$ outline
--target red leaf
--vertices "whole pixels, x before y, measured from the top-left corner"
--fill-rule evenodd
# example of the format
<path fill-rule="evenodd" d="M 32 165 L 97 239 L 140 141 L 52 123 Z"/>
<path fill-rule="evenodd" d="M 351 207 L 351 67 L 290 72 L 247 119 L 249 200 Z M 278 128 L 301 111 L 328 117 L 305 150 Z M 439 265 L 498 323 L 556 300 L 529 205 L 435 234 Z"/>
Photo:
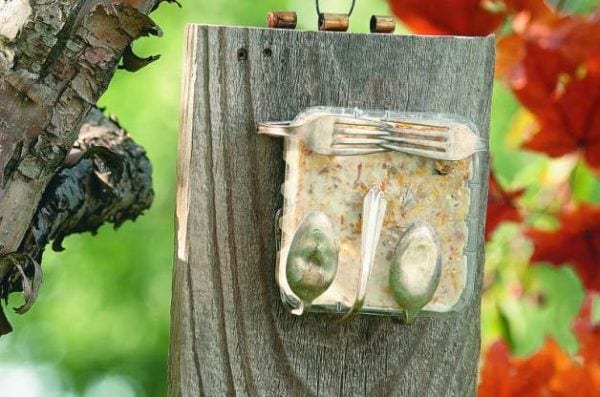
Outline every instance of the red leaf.
<path fill-rule="evenodd" d="M 502 23 L 506 15 L 506 8 L 501 1 L 486 0 L 389 0 L 393 13 L 415 32 L 423 34 L 450 35 L 486 35 L 495 31 Z"/>
<path fill-rule="evenodd" d="M 486 232 L 485 233 L 486 241 L 490 237 L 493 231 L 503 222 L 508 221 L 519 222 L 522 220 L 522 216 L 514 205 L 514 200 L 519 198 L 522 194 L 523 190 L 512 192 L 508 192 L 504 191 L 497 181 L 493 173 L 490 173 L 489 186 L 489 192 L 487 212 Z"/>
<path fill-rule="evenodd" d="M 510 372 L 511 367 L 510 360 L 510 353 L 508 345 L 503 341 L 498 341 L 489 347 L 484 358 L 484 364 L 481 373 L 481 382 L 479 386 L 479 396 L 483 397 L 490 396 L 499 397 L 508 396 L 510 392 L 510 386 L 507 377 Z"/>
<path fill-rule="evenodd" d="M 588 70 L 582 78 L 578 76 L 578 65 L 573 64 L 569 65 L 559 54 L 528 43 L 527 48 L 527 56 L 523 63 L 528 75 L 523 84 L 513 80 L 513 89 L 523 104 L 536 114 L 541 128 L 525 146 L 530 149 L 544 152 L 555 158 L 574 151 L 581 150 L 588 164 L 596 170 L 600 170 L 600 74 Z"/>
<path fill-rule="evenodd" d="M 569 208 L 558 216 L 561 223 L 561 228 L 555 231 L 545 231 L 530 229 L 525 233 L 533 240 L 535 247 L 531 261 L 546 261 L 558 265 L 569 263 L 573 265 L 587 289 L 600 290 L 600 206 L 585 204 L 574 210 Z"/>
<path fill-rule="evenodd" d="M 592 16 L 564 16 L 549 9 L 547 13 L 539 12 L 533 17 L 523 11 L 515 16 L 513 25 L 516 32 L 500 40 L 497 72 L 505 74 L 510 85 L 522 104 L 537 116 L 540 129 L 525 146 L 530 149 L 544 152 L 551 156 L 556 157 L 579 150 L 593 170 L 600 171 L 600 13 Z"/>
<path fill-rule="evenodd" d="M 600 365 L 594 361 L 584 362 L 582 365 L 559 347 L 554 341 L 548 339 L 542 348 L 532 356 L 525 358 L 518 358 L 510 357 L 507 345 L 503 342 L 497 342 L 489 348 L 485 356 L 481 382 L 479 386 L 479 397 L 508 397 L 519 396 L 538 397 L 546 396 L 565 397 L 569 396 L 586 397 L 598 396 L 600 388 Z"/>
<path fill-rule="evenodd" d="M 600 366 L 600 322 L 593 323 L 591 317 L 592 305 L 598 294 L 592 293 L 588 293 L 580 311 L 573 324 L 573 329 L 579 341 L 580 346 L 578 354 L 581 356 L 585 363 L 594 362 Z"/>
<path fill-rule="evenodd" d="M 393 13 L 415 32 L 422 34 L 478 36 L 487 35 L 496 31 L 501 25 L 507 16 L 517 13 L 521 14 L 521 21 L 526 18 L 540 20 L 546 18 L 554 12 L 552 7 L 543 0 L 389 0 Z"/>
<path fill-rule="evenodd" d="M 546 396 L 565 397 L 569 396 L 590 397 L 600 395 L 600 324 L 592 324 L 590 316 L 592 303 L 595 295 L 589 293 L 583 306 L 574 323 L 574 330 L 579 340 L 580 346 L 579 351 L 576 357 L 572 357 L 552 340 L 548 339 L 540 350 L 528 358 L 519 358 L 511 357 L 507 344 L 502 341 L 495 342 L 485 353 L 479 388 L 479 397 Z"/>

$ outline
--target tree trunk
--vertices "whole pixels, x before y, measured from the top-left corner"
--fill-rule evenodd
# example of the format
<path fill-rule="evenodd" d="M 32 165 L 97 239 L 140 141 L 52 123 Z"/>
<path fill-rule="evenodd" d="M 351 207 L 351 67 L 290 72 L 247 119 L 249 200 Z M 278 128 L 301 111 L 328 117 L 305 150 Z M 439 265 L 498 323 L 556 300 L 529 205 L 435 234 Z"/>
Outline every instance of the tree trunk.
<path fill-rule="evenodd" d="M 384 317 L 362 316 L 341 325 L 322 315 L 291 316 L 281 303 L 274 276 L 276 248 L 273 217 L 282 203 L 280 191 L 284 176 L 281 141 L 256 134 L 256 122 L 271 120 L 289 120 L 308 106 L 335 106 L 458 114 L 474 122 L 487 141 L 494 56 L 494 38 L 470 38 L 366 35 L 216 27 L 192 25 L 188 27 L 179 162 L 169 379 L 171 396 L 226 395 L 357 395 L 462 396 L 475 395 L 480 342 L 480 299 L 483 264 L 483 240 L 488 171 L 486 154 L 480 155 L 481 171 L 475 178 L 485 188 L 477 210 L 478 258 L 473 299 L 464 311 L 444 318 L 418 318 L 413 325 L 404 325 Z"/>
<path fill-rule="evenodd" d="M 4 298 L 8 292 L 30 287 L 34 280 L 26 280 L 27 276 L 36 272 L 33 264 L 40 255 L 47 238 L 62 237 L 66 233 L 89 229 L 90 222 L 77 227 L 72 224 L 57 225 L 57 221 L 46 220 L 48 234 L 41 233 L 24 243 L 24 238 L 40 220 L 39 211 L 46 207 L 40 201 L 56 199 L 45 190 L 53 177 L 64 167 L 103 174 L 97 168 L 65 163 L 65 158 L 80 135 L 80 129 L 91 108 L 106 88 L 122 55 L 124 68 L 135 69 L 156 58 L 139 59 L 130 50 L 130 43 L 138 37 L 151 34 L 160 35 L 160 30 L 147 15 L 160 0 L 83 0 L 63 2 L 34 0 L 7 0 L 0 3 L 0 258 L 0 297 Z M 101 154 L 102 149 L 95 148 L 88 156 L 105 162 L 111 150 L 117 150 L 113 155 L 126 162 L 135 158 L 123 154 L 118 147 L 125 148 L 131 141 L 110 133 L 121 128 L 113 124 L 109 129 L 100 115 L 96 114 L 88 120 L 94 125 L 92 129 L 104 131 L 107 135 L 91 140 L 88 146 L 100 145 L 110 147 Z M 93 207 L 98 214 L 115 213 L 108 208 L 100 208 L 98 198 L 87 191 L 90 206 L 80 203 L 88 210 Z M 110 199 L 105 205 L 121 208 L 125 203 Z M 141 198 L 139 209 L 148 207 L 148 196 Z M 150 169 L 147 165 L 145 183 L 149 185 Z M 7 330 L 7 325 L 0 322 L 0 335 Z M 75 218 L 63 215 L 62 220 L 72 223 Z M 29 265 L 17 265 L 25 256 Z M 148 161 L 144 156 L 137 156 L 134 161 Z M 90 177 L 79 173 L 80 182 Z M 97 217 L 93 222 L 112 218 Z M 83 136 L 80 145 L 87 140 Z"/>

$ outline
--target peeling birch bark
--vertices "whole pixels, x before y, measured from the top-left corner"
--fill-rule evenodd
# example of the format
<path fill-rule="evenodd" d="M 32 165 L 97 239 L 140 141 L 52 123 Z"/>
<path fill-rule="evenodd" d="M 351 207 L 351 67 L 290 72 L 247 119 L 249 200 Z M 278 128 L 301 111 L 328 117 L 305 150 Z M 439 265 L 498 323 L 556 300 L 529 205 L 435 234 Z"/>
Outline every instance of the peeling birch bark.
<path fill-rule="evenodd" d="M 80 136 L 65 160 L 65 164 L 51 180 L 44 193 L 39 206 L 26 232 L 18 251 L 0 258 L 0 298 L 6 299 L 10 293 L 23 291 L 25 298 L 25 307 L 17 312 L 26 312 L 37 296 L 36 278 L 41 269 L 35 268 L 41 260 L 45 246 L 51 241 L 54 251 L 61 251 L 64 237 L 73 233 L 94 232 L 105 223 L 112 223 L 116 229 L 126 220 L 135 220 L 142 212 L 150 207 L 154 196 L 151 177 L 152 168 L 144 149 L 133 141 L 115 120 L 106 118 L 98 108 L 93 108 L 88 115 L 80 131 Z M 7 332 L 9 328 L 0 312 L 0 335 Z M 25 287 L 28 282 L 32 285 L 31 297 Z"/>
<path fill-rule="evenodd" d="M 49 183 L 67 172 L 80 172 L 80 180 L 98 180 L 98 158 L 108 155 L 107 150 L 87 148 L 96 160 L 86 157 L 77 163 L 64 163 L 78 137 L 85 118 L 106 88 L 124 52 L 124 69 L 133 70 L 126 65 L 138 65 L 130 46 L 137 37 L 161 34 L 160 28 L 147 16 L 161 0 L 79 0 L 63 2 L 40 0 L 5 0 L 0 5 L 0 257 L 13 258 L 25 254 L 32 259 L 39 259 L 47 239 L 59 240 L 67 233 L 96 229 L 103 221 L 111 221 L 117 225 L 124 219 L 133 218 L 151 203 L 151 195 L 129 196 L 121 199 L 141 200 L 137 203 L 112 200 L 101 202 L 87 192 L 85 207 L 99 215 L 92 221 L 74 217 L 46 219 L 46 227 L 37 230 L 41 209 L 47 208 L 50 198 L 47 189 Z M 115 123 L 109 129 L 97 112 L 89 116 L 89 125 L 98 122 L 93 129 L 103 129 L 103 135 L 89 140 L 84 127 L 79 145 L 105 145 L 118 151 L 117 157 L 134 156 L 126 149 L 133 144 L 143 155 L 143 149 L 124 136 L 112 136 L 109 131 L 121 130 Z M 0 259 L 0 296 L 24 288 L 14 267 Z M 131 211 L 125 214 L 112 213 L 113 209 L 126 207 Z M 24 274 L 31 276 L 32 266 L 24 265 Z M 144 155 L 124 161 L 147 161 Z M 148 162 L 146 182 L 150 188 L 150 168 Z M 48 212 L 46 216 L 64 216 L 59 212 Z M 4 317 L 0 312 L 0 329 Z M 107 180 L 113 184 L 111 173 Z M 141 181 L 127 181 L 133 184 Z"/>
<path fill-rule="evenodd" d="M 144 12 L 148 12 L 156 1 L 101 1 L 93 0 L 66 2 L 50 2 L 33 0 L 31 4 L 32 12 L 27 22 L 13 39 L 6 37 L 0 46 L 3 56 L 0 85 L 0 254 L 7 254 L 17 249 L 46 186 L 63 161 L 75 140 L 84 117 L 106 88 L 123 51 L 135 38 L 157 32 L 158 28 Z M 6 14 L 16 7 L 5 5 L 1 20 L 7 20 Z"/>

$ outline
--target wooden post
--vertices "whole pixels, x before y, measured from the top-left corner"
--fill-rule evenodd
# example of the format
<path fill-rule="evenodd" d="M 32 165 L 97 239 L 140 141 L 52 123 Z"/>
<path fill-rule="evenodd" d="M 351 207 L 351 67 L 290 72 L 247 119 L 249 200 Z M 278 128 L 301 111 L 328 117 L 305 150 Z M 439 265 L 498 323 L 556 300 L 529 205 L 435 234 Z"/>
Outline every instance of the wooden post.
<path fill-rule="evenodd" d="M 169 380 L 171 396 L 192 396 L 259 395 L 263 396 L 334 395 L 470 396 L 476 392 L 480 337 L 480 295 L 483 261 L 483 246 L 476 278 L 476 295 L 467 310 L 447 318 L 420 318 L 410 327 L 383 317 L 361 316 L 346 324 L 337 324 L 323 315 L 291 316 L 282 305 L 274 279 L 275 258 L 274 215 L 283 202 L 279 189 L 284 177 L 281 140 L 256 135 L 256 123 L 268 120 L 289 120 L 306 107 L 318 105 L 452 113 L 471 119 L 487 139 L 494 57 L 494 38 L 464 38 L 350 34 L 190 25 L 187 30 L 178 178 L 175 263 L 174 268 Z M 487 166 L 480 182 L 487 188 Z M 484 220 L 486 207 L 482 204 L 480 218 Z M 485 225 L 478 224 L 481 237 Z"/>

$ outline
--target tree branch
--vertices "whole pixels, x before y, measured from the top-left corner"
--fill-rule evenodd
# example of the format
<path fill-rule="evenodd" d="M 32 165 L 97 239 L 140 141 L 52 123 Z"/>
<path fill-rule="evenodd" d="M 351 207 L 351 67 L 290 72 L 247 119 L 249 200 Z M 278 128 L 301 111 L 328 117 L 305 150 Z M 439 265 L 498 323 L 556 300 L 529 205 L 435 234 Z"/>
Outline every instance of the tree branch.
<path fill-rule="evenodd" d="M 88 115 L 84 124 L 81 128 L 79 138 L 66 159 L 66 165 L 53 177 L 44 194 L 40 205 L 27 231 L 17 254 L 6 256 L 0 260 L 0 297 L 6 299 L 11 292 L 23 291 L 25 298 L 25 305 L 28 309 L 37 295 L 34 280 L 36 276 L 36 265 L 40 262 L 43 251 L 48 242 L 53 241 L 53 250 L 62 251 L 61 243 L 66 235 L 90 231 L 94 233 L 104 222 L 110 222 L 116 228 L 129 219 L 133 220 L 151 205 L 153 197 L 150 162 L 143 148 L 134 142 L 114 120 L 106 118 L 99 109 L 94 108 Z M 6 325 L 2 328 L 3 313 L 0 313 L 0 335 L 11 330 Z M 24 286 L 33 286 L 28 294 Z M 20 264 L 24 272 L 21 272 L 15 263 Z"/>
<path fill-rule="evenodd" d="M 163 34 L 160 29 L 147 15 L 162 1 L 173 2 L 175 0 L 76 0 L 65 2 L 49 2 L 45 0 L 5 0 L 0 3 L 0 298 L 6 299 L 11 292 L 23 291 L 26 303 L 15 311 L 21 313 L 27 311 L 35 299 L 41 279 L 40 259 L 47 241 L 54 240 L 54 249 L 60 249 L 62 238 L 71 233 L 96 230 L 103 222 L 112 222 L 117 228 L 125 219 L 134 219 L 152 202 L 151 167 L 143 149 L 132 141 L 115 122 L 107 119 L 97 110 L 90 111 L 109 83 L 121 57 L 123 70 L 135 71 L 159 57 L 138 58 L 131 50 L 131 41 L 142 36 Z M 11 330 L 0 306 L 0 335 Z"/>
<path fill-rule="evenodd" d="M 85 116 L 108 85 L 123 51 L 138 37 L 148 35 L 160 35 L 161 31 L 146 14 L 157 4 L 157 0 L 80 0 L 64 2 L 49 2 L 45 0 L 6 0 L 0 3 L 0 21 L 10 21 L 0 28 L 0 256 L 17 251 L 45 189 L 74 143 Z"/>

